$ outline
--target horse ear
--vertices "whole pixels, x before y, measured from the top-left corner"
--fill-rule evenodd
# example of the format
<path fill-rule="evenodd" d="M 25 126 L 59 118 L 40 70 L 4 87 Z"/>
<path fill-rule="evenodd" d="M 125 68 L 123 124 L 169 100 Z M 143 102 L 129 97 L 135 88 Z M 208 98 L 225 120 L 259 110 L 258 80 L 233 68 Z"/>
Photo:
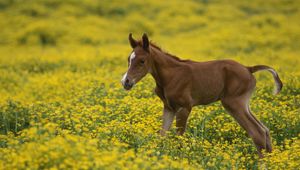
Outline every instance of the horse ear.
<path fill-rule="evenodd" d="M 144 33 L 142 37 L 143 45 L 143 49 L 147 51 L 148 53 L 149 51 L 149 41 L 148 37 L 146 33 Z"/>
<path fill-rule="evenodd" d="M 129 41 L 132 48 L 134 48 L 138 45 L 137 41 L 133 39 L 132 34 L 133 33 L 129 33 Z"/>

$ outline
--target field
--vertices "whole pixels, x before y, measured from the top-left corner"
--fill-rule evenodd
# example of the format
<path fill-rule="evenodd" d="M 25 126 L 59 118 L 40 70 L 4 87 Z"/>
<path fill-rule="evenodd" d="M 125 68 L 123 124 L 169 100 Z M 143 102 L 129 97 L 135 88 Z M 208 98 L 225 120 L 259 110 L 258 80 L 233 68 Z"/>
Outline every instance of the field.
<path fill-rule="evenodd" d="M 0 0 L 0 169 L 161 169 L 300 169 L 300 0 L 256 0 L 252 1 L 190 0 L 186 1 L 174 0 L 159 1 L 153 0 L 103 1 L 85 0 Z M 138 40 L 145 31 L 151 40 L 170 53 L 184 59 L 202 61 L 220 59 L 233 59 L 245 65 L 265 64 L 274 67 L 285 85 L 279 95 L 273 96 L 274 81 L 270 73 L 266 72 L 255 73 L 257 87 L 251 99 L 251 110 L 270 130 L 272 138 L 273 152 L 265 155 L 265 159 L 259 159 L 252 141 L 235 121 L 223 108 L 219 102 L 193 108 L 189 121 L 187 131 L 184 136 L 176 136 L 174 126 L 165 138 L 157 134 L 161 127 L 162 103 L 153 91 L 155 84 L 153 79 L 149 74 L 129 92 L 124 90 L 120 81 L 127 68 L 127 58 L 131 50 L 128 41 L 129 31 Z"/>

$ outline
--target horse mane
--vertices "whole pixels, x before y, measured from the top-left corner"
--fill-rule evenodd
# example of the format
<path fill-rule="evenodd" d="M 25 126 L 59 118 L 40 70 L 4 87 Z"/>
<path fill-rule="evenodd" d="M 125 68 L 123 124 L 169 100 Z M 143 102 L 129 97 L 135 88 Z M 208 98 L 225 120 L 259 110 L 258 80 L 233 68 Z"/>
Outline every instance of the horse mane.
<path fill-rule="evenodd" d="M 176 60 L 177 61 L 185 61 L 187 60 L 183 60 L 178 57 L 167 52 L 163 50 L 157 45 L 151 41 L 150 42 L 150 46 L 156 49 L 170 57 Z M 141 47 L 142 46 L 142 42 L 143 41 L 139 40 L 138 43 Z"/>
<path fill-rule="evenodd" d="M 178 57 L 167 52 L 161 49 L 159 46 L 152 42 L 150 42 L 150 45 L 154 48 L 160 51 L 168 56 L 169 56 L 174 59 L 178 61 L 184 61 L 182 60 Z"/>

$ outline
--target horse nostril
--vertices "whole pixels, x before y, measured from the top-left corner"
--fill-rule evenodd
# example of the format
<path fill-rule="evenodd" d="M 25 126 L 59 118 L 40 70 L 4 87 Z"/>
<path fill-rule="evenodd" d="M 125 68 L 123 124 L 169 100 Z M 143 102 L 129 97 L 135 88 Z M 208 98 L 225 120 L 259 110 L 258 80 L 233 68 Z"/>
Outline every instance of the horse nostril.
<path fill-rule="evenodd" d="M 129 84 L 129 79 L 126 79 L 125 82 L 125 84 Z"/>

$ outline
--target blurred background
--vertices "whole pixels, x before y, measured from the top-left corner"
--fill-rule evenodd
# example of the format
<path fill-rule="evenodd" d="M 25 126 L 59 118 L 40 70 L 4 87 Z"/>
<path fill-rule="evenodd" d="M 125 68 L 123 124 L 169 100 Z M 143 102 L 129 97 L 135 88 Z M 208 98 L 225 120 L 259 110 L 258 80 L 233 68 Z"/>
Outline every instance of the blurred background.
<path fill-rule="evenodd" d="M 254 2 L 234 0 L 191 0 L 182 2 L 178 0 L 155 1 L 151 0 L 142 1 L 134 0 L 122 1 L 114 0 L 110 1 L 106 0 L 97 1 L 93 0 L 67 0 L 63 1 L 57 0 L 0 0 L 0 42 L 1 46 L 13 45 L 19 47 L 28 47 L 35 46 L 57 48 L 73 45 L 93 47 L 100 51 L 120 51 L 120 55 L 125 53 L 128 46 L 127 36 L 131 31 L 137 39 L 144 32 L 148 33 L 151 39 L 165 49 L 182 57 L 218 58 L 246 57 L 254 56 L 263 58 L 281 60 L 299 58 L 300 35 L 299 8 L 300 4 L 298 0 L 274 0 L 270 1 L 258 0 Z"/>

